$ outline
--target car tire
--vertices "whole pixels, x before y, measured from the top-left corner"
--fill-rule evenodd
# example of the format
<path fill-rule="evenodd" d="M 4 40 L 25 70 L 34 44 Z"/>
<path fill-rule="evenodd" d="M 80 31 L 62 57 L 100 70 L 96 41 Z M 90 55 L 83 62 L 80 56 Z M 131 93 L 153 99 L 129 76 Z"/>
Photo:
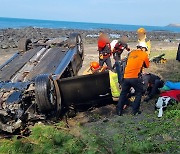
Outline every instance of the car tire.
<path fill-rule="evenodd" d="M 82 59 L 83 61 L 84 59 L 84 49 L 83 42 L 80 34 L 79 36 L 78 34 L 77 39 L 77 46 L 78 52 Z"/>
<path fill-rule="evenodd" d="M 84 48 L 82 38 L 80 34 L 76 33 L 72 33 L 71 35 L 70 33 L 68 44 L 69 48 L 75 48 L 73 47 L 77 46 L 77 51 L 80 56 L 81 56 L 82 60 L 84 59 Z"/>
<path fill-rule="evenodd" d="M 55 88 L 54 83 L 49 77 L 47 74 L 43 74 L 38 76 L 35 78 L 35 95 L 36 101 L 39 111 L 43 113 L 51 111 L 56 108 L 57 101 L 57 97 Z"/>
<path fill-rule="evenodd" d="M 30 45 L 32 42 L 31 40 L 26 38 L 23 38 L 19 40 L 18 45 L 18 50 L 22 52 L 26 52 L 27 51 L 31 48 Z"/>

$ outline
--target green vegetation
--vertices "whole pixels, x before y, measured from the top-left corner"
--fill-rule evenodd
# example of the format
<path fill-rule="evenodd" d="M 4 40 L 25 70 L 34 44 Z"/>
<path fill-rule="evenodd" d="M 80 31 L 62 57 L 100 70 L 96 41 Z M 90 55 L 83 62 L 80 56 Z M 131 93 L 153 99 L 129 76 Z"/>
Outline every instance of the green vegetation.
<path fill-rule="evenodd" d="M 84 145 L 81 141 L 73 137 L 73 136 L 63 132 L 64 131 L 60 131 L 52 126 L 46 126 L 42 124 L 38 125 L 35 125 L 32 129 L 32 133 L 29 137 L 20 139 L 18 140 L 15 136 L 13 139 L 9 140 L 2 140 L 0 144 L 0 152 L 3 153 L 81 153 L 83 149 Z"/>
<path fill-rule="evenodd" d="M 151 52 L 150 54 L 150 58 L 156 56 L 160 55 L 164 53 L 166 55 L 163 57 L 169 60 L 170 59 L 175 59 L 177 53 L 175 52 L 177 51 L 171 50 L 163 50 L 161 51 L 156 52 L 158 51 L 155 52 Z"/>
<path fill-rule="evenodd" d="M 42 153 L 76 154 L 85 153 L 94 154 L 98 153 L 107 154 L 111 153 L 118 154 L 125 153 L 130 154 L 153 153 L 180 153 L 180 104 L 176 104 L 168 107 L 164 114 L 162 118 L 157 118 L 157 112 L 154 113 L 154 111 L 146 113 L 145 111 L 140 115 L 134 117 L 128 114 L 125 114 L 121 117 L 114 115 L 107 120 L 103 120 L 100 114 L 95 113 L 92 115 L 96 121 L 82 125 L 78 120 L 74 127 L 73 125 L 73 130 L 78 130 L 80 134 L 72 132 L 72 127 L 68 128 L 66 126 L 63 122 L 58 123 L 55 125 L 51 125 L 37 124 L 31 128 L 31 135 L 28 137 L 22 137 L 21 139 L 17 136 L 11 139 L 0 139 L 0 153 L 8 153 L 13 154 L 20 153 L 33 153 L 37 154 Z M 176 81 L 180 81 L 180 73 L 179 71 L 180 65 L 177 61 L 173 60 L 175 56 L 175 52 L 171 51 L 174 56 L 170 58 L 166 57 L 168 60 L 166 64 L 160 64 L 156 65 L 152 64 L 151 68 L 151 72 L 159 74 L 165 79 Z M 150 110 L 150 108 L 154 108 L 154 100 L 145 104 L 141 104 L 144 106 L 149 106 L 146 110 Z M 170 51 L 164 51 L 169 53 Z"/>
<path fill-rule="evenodd" d="M 172 153 L 177 153 L 180 149 L 179 150 L 180 136 L 179 132 L 180 124 L 180 104 L 178 104 L 168 108 L 162 119 L 157 118 L 157 114 L 153 115 L 144 115 L 143 119 L 137 117 L 133 117 L 129 115 L 122 117 L 114 117 L 114 121 L 109 121 L 105 123 L 101 122 L 96 122 L 89 130 L 89 127 L 78 126 L 77 129 L 82 129 L 81 137 L 77 137 L 69 133 L 65 130 L 65 126 L 57 127 L 59 126 L 50 126 L 41 124 L 37 124 L 32 128 L 32 132 L 30 136 L 19 139 L 18 140 L 16 136 L 9 140 L 5 139 L 1 140 L 0 145 L 0 153 L 13 153 L 11 154 L 20 153 L 72 153 L 76 154 L 77 153 L 118 153 L 159 153 L 163 152 Z"/>
<path fill-rule="evenodd" d="M 142 116 L 134 117 L 127 115 L 122 117 L 118 117 L 111 121 L 105 124 L 101 124 L 101 125 L 97 123 L 90 132 L 92 132 L 91 136 L 96 133 L 96 139 L 101 141 L 98 143 L 101 144 L 101 148 L 106 147 L 106 153 L 112 152 L 113 153 L 151 153 L 161 153 L 165 152 L 170 153 L 178 153 L 179 151 L 180 135 L 179 131 L 180 125 L 180 104 L 177 104 L 168 108 L 163 118 L 157 118 L 157 114 L 153 114 L 149 115 L 145 114 L 143 118 Z"/>

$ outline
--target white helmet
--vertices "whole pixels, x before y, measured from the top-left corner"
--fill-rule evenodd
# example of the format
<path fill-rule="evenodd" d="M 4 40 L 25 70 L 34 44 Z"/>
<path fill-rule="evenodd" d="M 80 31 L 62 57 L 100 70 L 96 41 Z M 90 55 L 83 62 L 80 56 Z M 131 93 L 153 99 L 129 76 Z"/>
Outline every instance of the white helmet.
<path fill-rule="evenodd" d="M 115 46 L 117 42 L 118 44 L 118 40 L 114 40 L 110 43 L 111 47 L 111 50 L 112 52 Z"/>
<path fill-rule="evenodd" d="M 138 47 L 142 48 L 146 48 L 146 50 L 148 50 L 148 46 L 147 46 L 146 42 L 139 42 L 137 45 L 137 49 Z"/>

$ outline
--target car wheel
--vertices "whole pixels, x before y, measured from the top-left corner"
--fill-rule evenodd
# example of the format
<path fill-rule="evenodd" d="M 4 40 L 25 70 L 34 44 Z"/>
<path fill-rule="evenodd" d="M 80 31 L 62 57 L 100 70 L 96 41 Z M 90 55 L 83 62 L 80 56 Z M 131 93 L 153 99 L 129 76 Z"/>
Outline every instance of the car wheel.
<path fill-rule="evenodd" d="M 84 48 L 82 39 L 80 35 L 78 35 L 77 38 L 77 48 L 78 52 L 82 59 L 83 61 L 84 57 Z"/>
<path fill-rule="evenodd" d="M 31 43 L 32 43 L 30 39 L 23 38 L 21 39 L 20 39 L 18 43 L 18 47 L 19 51 L 23 52 L 27 51 L 31 49 Z"/>
<path fill-rule="evenodd" d="M 36 101 L 39 111 L 43 113 L 46 112 L 50 111 L 55 110 L 59 111 L 61 108 L 60 92 L 58 90 L 59 87 L 57 87 L 58 85 L 52 79 L 51 80 L 47 74 L 44 74 L 37 76 L 35 80 L 35 93 Z"/>
<path fill-rule="evenodd" d="M 72 33 L 72 35 L 71 33 L 68 40 L 68 44 L 69 48 L 75 48 L 73 47 L 77 46 L 77 51 L 79 55 L 80 55 L 83 60 L 84 56 L 84 48 L 82 39 L 80 34 L 76 33 Z"/>

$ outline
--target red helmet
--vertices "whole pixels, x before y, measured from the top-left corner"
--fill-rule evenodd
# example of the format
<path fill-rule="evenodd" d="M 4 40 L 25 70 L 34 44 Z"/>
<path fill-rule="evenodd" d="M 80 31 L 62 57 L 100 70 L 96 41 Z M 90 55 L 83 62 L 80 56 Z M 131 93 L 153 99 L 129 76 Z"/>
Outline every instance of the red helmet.
<path fill-rule="evenodd" d="M 100 67 L 99 63 L 97 62 L 91 62 L 90 64 L 90 68 L 97 69 Z"/>

